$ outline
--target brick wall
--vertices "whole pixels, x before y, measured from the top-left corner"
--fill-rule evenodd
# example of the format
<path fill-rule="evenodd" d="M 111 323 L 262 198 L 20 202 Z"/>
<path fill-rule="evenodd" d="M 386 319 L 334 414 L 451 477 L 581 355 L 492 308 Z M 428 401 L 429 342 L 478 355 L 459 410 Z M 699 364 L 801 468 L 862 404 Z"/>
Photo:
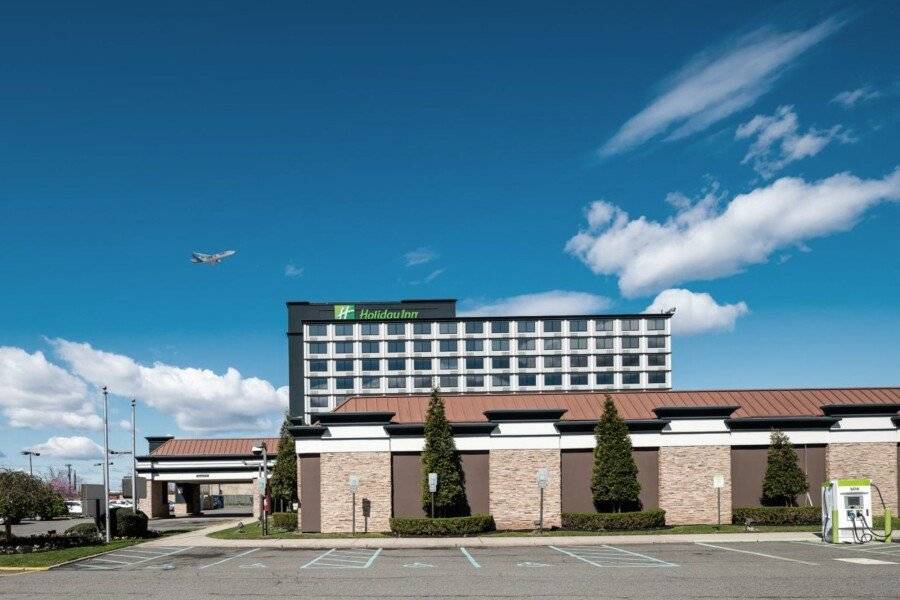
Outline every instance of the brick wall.
<path fill-rule="evenodd" d="M 300 491 L 301 489 L 301 461 L 298 457 L 295 462 L 296 462 L 296 480 L 297 484 L 296 493 L 296 497 L 298 500 L 297 518 L 298 530 L 301 524 L 302 504 L 299 500 L 301 497 Z"/>
<path fill-rule="evenodd" d="M 143 512 L 151 518 L 160 518 L 169 516 L 168 504 L 167 483 L 146 480 L 146 492 L 145 497 L 138 500 L 138 509 Z"/>
<path fill-rule="evenodd" d="M 721 492 L 721 514 L 723 523 L 731 523 L 731 459 L 729 446 L 699 446 L 667 447 L 659 448 L 659 506 L 666 511 L 666 524 L 715 524 L 717 520 L 717 493 L 712 481 L 714 474 L 724 475 L 725 485 Z"/>
<path fill-rule="evenodd" d="M 826 470 L 828 479 L 847 478 L 869 478 L 878 486 L 886 504 L 894 515 L 898 514 L 897 482 L 898 474 L 897 444 L 893 442 L 884 442 L 880 443 L 843 443 L 829 444 L 826 453 Z M 880 515 L 883 511 L 877 493 L 873 489 L 872 503 L 873 513 Z M 819 490 L 810 490 L 811 494 Z"/>
<path fill-rule="evenodd" d="M 490 511 L 494 518 L 498 529 L 533 529 L 539 518 L 539 490 L 536 479 L 538 469 L 547 468 L 549 475 L 549 481 L 544 493 L 544 526 L 548 527 L 561 526 L 560 491 L 560 451 L 556 449 L 525 449 L 521 450 L 491 450 L 489 454 L 489 479 Z"/>
<path fill-rule="evenodd" d="M 358 533 L 363 530 L 362 500 L 367 497 L 371 502 L 371 514 L 368 525 L 369 531 L 388 531 L 391 512 L 391 458 L 389 452 L 354 452 L 350 453 L 321 453 L 320 458 L 321 480 L 321 532 L 351 532 L 351 495 L 348 484 L 348 477 L 354 473 L 359 479 L 360 483 L 356 498 L 356 520 Z"/>

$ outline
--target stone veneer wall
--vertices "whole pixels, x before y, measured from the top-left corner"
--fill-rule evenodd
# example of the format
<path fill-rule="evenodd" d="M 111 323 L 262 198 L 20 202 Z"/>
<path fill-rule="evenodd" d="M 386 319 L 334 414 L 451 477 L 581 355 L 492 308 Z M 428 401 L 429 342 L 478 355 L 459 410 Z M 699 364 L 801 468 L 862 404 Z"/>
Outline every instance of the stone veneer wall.
<path fill-rule="evenodd" d="M 560 489 L 560 449 L 507 449 L 505 450 L 490 450 L 489 455 L 489 493 L 490 511 L 494 518 L 498 529 L 534 529 L 539 518 L 539 502 L 540 492 L 535 479 L 539 468 L 548 468 L 549 478 L 548 485 L 544 492 L 544 527 L 561 526 Z"/>
<path fill-rule="evenodd" d="M 898 469 L 897 444 L 893 442 L 877 442 L 875 443 L 834 443 L 828 445 L 826 453 L 826 471 L 828 480 L 842 478 L 870 478 L 880 490 L 886 504 L 894 515 L 898 515 Z M 874 514 L 881 515 L 883 511 L 877 492 L 873 489 L 872 506 Z M 820 490 L 810 490 L 812 495 Z"/>
<path fill-rule="evenodd" d="M 167 486 L 167 482 L 161 482 L 146 480 L 146 490 L 145 497 L 138 500 L 138 509 L 143 512 L 151 518 L 163 518 L 169 516 Z"/>
<path fill-rule="evenodd" d="M 358 533 L 363 531 L 362 499 L 366 498 L 371 501 L 371 513 L 368 523 L 369 532 L 388 531 L 392 508 L 391 483 L 391 457 L 389 452 L 350 452 L 346 453 L 320 453 L 321 486 L 321 532 L 350 532 L 352 528 L 351 497 L 348 484 L 349 475 L 354 474 L 359 478 L 360 483 L 356 498 L 356 521 Z"/>
<path fill-rule="evenodd" d="M 666 511 L 666 523 L 671 525 L 686 524 L 717 524 L 717 493 L 712 481 L 715 474 L 722 474 L 725 479 L 725 485 L 721 492 L 721 515 L 722 523 L 731 523 L 731 465 L 730 446 L 664 446 L 659 448 L 659 506 Z"/>
<path fill-rule="evenodd" d="M 300 493 L 301 487 L 301 460 L 299 456 L 295 456 L 296 468 L 296 481 L 297 485 L 296 490 L 296 497 L 298 500 L 297 519 L 297 523 L 298 531 L 302 530 L 301 529 L 301 525 L 302 503 L 299 501 L 301 497 Z"/>

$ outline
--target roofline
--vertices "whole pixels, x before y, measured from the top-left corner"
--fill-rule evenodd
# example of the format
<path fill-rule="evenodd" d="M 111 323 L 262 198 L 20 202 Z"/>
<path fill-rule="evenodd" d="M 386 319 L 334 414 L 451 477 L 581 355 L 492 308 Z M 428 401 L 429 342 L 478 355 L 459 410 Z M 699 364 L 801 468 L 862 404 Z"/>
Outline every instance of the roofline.
<path fill-rule="evenodd" d="M 526 315 L 510 315 L 502 316 L 480 315 L 445 317 L 378 319 L 302 319 L 301 323 L 345 323 L 368 322 L 394 322 L 417 321 L 440 322 L 489 321 L 512 321 L 536 319 L 540 320 L 555 319 L 563 319 L 632 318 L 670 318 L 674 315 L 667 313 L 593 313 L 589 314 Z M 649 335 L 653 333 L 626 332 L 622 335 Z M 658 335 L 666 335 L 665 332 L 657 332 Z"/>
<path fill-rule="evenodd" d="M 435 303 L 442 302 L 444 303 L 451 302 L 455 303 L 459 301 L 454 298 L 448 298 L 444 299 L 411 299 L 389 300 L 344 300 L 322 301 L 286 301 L 287 306 L 297 305 L 316 306 L 327 306 L 335 304 L 391 304 L 414 303 Z"/>

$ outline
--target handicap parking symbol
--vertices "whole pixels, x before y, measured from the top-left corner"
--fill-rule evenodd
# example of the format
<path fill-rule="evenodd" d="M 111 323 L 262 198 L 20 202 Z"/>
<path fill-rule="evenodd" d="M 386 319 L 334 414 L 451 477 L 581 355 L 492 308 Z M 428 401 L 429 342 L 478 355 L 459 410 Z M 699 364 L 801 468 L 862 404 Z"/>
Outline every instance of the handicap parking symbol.
<path fill-rule="evenodd" d="M 432 568 L 435 566 L 430 564 L 418 562 L 413 562 L 415 563 L 404 564 L 403 567 L 408 568 Z"/>
<path fill-rule="evenodd" d="M 533 568 L 548 567 L 549 565 L 544 563 L 527 561 L 525 562 L 521 562 L 516 565 L 518 567 Z"/>
<path fill-rule="evenodd" d="M 244 569 L 253 569 L 268 568 L 263 564 L 258 562 L 256 563 L 240 565 L 239 568 Z"/>

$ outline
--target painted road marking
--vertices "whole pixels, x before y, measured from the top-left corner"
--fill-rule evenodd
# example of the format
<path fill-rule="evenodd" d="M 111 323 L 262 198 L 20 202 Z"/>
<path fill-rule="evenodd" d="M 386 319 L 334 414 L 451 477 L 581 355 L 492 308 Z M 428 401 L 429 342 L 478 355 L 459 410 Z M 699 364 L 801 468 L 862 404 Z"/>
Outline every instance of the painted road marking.
<path fill-rule="evenodd" d="M 130 567 L 160 558 L 177 554 L 191 549 L 194 547 L 184 547 L 175 549 L 163 548 L 160 550 L 170 550 L 166 552 L 158 552 L 150 556 L 145 557 L 131 556 L 124 556 L 118 553 L 118 551 L 87 558 L 84 563 L 76 563 L 75 566 L 80 569 L 107 570 L 120 569 Z M 103 557 L 115 555 L 120 558 L 138 558 L 138 560 L 130 561 L 118 561 L 105 558 Z M 110 563 L 108 564 L 96 564 L 98 563 Z"/>
<path fill-rule="evenodd" d="M 478 562 L 474 558 L 467 550 L 465 547 L 460 547 L 460 549 L 463 554 L 474 568 L 481 568 Z"/>
<path fill-rule="evenodd" d="M 810 562 L 792 558 L 778 556 L 757 552 L 721 546 L 705 543 L 697 542 L 696 544 L 701 546 L 728 551 L 753 555 L 773 559 L 780 560 L 814 566 L 818 566 L 818 563 Z"/>
<path fill-rule="evenodd" d="M 408 568 L 432 568 L 435 566 L 427 563 L 413 562 L 415 563 L 405 564 L 404 563 L 403 567 Z"/>
<path fill-rule="evenodd" d="M 855 557 L 851 558 L 837 558 L 833 560 L 842 561 L 855 564 L 868 565 L 896 565 L 900 563 L 879 560 L 870 558 L 860 557 Z"/>
<path fill-rule="evenodd" d="M 816 542 L 796 541 L 792 543 L 821 548 L 827 548 L 838 551 L 846 551 L 861 552 L 879 554 L 887 554 L 891 555 L 896 554 L 900 557 L 900 546 L 893 544 L 890 545 L 882 543 L 871 543 L 871 545 L 851 544 L 837 544 L 822 542 Z"/>
<path fill-rule="evenodd" d="M 550 565 L 544 563 L 525 561 L 527 562 L 523 562 L 517 563 L 516 567 L 536 568 L 545 567 L 549 567 Z"/>
<path fill-rule="evenodd" d="M 248 555 L 261 549 L 259 548 L 254 548 L 249 550 L 223 559 L 215 562 L 198 567 L 199 570 L 201 570 L 224 563 L 237 558 Z"/>
<path fill-rule="evenodd" d="M 676 567 L 677 565 L 646 555 L 607 545 L 572 548 L 574 552 L 553 546 L 549 546 L 549 548 L 577 559 L 593 566 L 601 568 L 620 567 Z"/>
<path fill-rule="evenodd" d="M 254 568 L 252 569 L 261 568 L 267 568 L 265 564 L 257 562 L 258 563 L 247 564 L 238 566 L 240 567 L 238 568 L 245 569 L 249 569 Z"/>
<path fill-rule="evenodd" d="M 349 551 L 339 550 L 335 548 L 328 551 L 322 554 L 300 567 L 301 569 L 314 568 L 357 569 L 368 569 L 382 551 L 381 547 L 371 553 L 363 551 Z"/>

